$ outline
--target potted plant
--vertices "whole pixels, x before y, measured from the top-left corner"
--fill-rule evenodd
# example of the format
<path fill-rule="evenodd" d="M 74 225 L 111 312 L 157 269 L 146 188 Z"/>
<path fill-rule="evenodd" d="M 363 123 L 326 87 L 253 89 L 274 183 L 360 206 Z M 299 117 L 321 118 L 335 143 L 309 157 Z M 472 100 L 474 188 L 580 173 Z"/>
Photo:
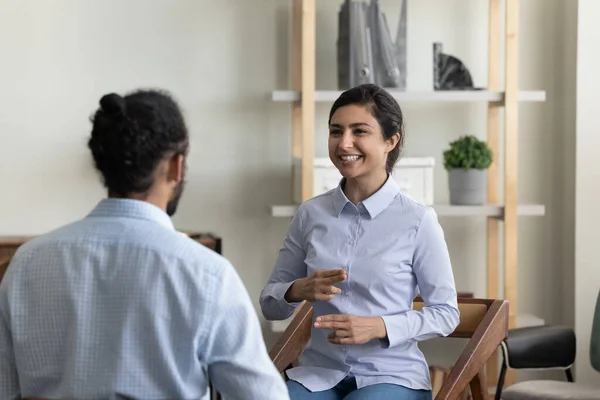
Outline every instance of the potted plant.
<path fill-rule="evenodd" d="M 493 153 L 485 141 L 482 141 L 472 135 L 466 135 L 450 143 L 450 148 L 443 152 L 444 160 L 444 168 L 449 172 L 450 205 L 481 205 L 486 203 L 487 195 L 487 171 L 493 160 Z"/>

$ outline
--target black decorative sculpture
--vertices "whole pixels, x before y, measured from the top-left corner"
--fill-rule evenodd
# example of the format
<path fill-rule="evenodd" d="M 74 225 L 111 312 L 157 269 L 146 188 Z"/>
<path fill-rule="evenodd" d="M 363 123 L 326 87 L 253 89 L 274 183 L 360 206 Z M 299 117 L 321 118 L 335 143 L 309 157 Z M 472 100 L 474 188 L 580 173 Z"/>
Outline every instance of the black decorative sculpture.
<path fill-rule="evenodd" d="M 474 87 L 472 78 L 469 71 L 461 60 L 451 55 L 442 53 L 442 43 L 433 43 L 433 64 L 434 86 L 434 90 L 479 90 Z"/>

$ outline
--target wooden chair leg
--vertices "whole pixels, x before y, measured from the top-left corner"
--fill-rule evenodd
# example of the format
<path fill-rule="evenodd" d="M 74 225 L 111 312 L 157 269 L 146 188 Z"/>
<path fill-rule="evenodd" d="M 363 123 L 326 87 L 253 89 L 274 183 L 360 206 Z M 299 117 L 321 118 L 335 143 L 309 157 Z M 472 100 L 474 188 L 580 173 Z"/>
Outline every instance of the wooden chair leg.
<path fill-rule="evenodd" d="M 473 400 L 488 400 L 488 387 L 486 379 L 485 368 L 482 368 L 470 383 L 470 387 L 471 395 Z"/>

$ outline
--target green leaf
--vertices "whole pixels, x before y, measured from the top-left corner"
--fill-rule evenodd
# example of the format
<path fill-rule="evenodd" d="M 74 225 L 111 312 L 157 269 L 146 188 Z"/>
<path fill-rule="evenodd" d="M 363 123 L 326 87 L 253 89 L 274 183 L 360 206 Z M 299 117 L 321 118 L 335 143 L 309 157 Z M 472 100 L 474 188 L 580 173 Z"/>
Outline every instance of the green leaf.
<path fill-rule="evenodd" d="M 493 161 L 493 153 L 485 141 L 481 141 L 472 135 L 465 135 L 450 143 L 450 148 L 443 152 L 444 162 L 444 167 L 446 170 L 457 169 L 487 169 Z"/>

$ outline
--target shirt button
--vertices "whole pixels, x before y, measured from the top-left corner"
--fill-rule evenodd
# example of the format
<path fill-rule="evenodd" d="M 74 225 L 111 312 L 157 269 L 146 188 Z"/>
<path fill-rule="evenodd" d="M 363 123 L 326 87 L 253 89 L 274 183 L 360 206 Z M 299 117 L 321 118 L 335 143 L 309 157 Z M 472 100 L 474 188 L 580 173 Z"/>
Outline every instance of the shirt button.
<path fill-rule="evenodd" d="M 352 245 L 353 244 L 353 240 L 348 240 L 348 244 Z"/>

